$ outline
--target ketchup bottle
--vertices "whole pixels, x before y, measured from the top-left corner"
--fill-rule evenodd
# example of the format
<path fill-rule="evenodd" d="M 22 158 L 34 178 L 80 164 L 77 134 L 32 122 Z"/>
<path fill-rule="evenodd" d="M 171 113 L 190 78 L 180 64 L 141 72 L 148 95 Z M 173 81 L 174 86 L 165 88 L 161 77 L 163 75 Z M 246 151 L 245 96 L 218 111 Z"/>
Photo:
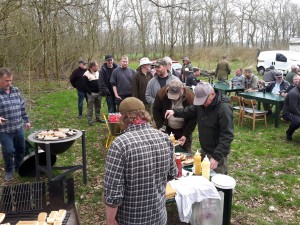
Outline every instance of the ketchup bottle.
<path fill-rule="evenodd" d="M 177 178 L 183 177 L 182 176 L 182 165 L 180 157 L 180 153 L 176 153 L 175 156 L 176 154 L 176 159 L 175 159 L 178 171 Z"/>

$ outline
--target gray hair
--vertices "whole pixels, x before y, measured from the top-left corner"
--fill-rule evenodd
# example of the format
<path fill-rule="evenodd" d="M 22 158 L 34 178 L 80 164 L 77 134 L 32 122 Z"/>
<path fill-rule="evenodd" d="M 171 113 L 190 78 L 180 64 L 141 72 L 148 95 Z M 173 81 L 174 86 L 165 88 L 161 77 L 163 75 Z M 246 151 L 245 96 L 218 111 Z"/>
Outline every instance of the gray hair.
<path fill-rule="evenodd" d="M 168 65 L 172 65 L 172 60 L 169 56 L 165 56 L 163 59 L 167 64 Z"/>
<path fill-rule="evenodd" d="M 5 68 L 1 68 L 0 71 L 0 75 L 1 79 L 4 75 L 7 75 L 9 78 L 11 75 L 11 73 L 9 69 Z"/>

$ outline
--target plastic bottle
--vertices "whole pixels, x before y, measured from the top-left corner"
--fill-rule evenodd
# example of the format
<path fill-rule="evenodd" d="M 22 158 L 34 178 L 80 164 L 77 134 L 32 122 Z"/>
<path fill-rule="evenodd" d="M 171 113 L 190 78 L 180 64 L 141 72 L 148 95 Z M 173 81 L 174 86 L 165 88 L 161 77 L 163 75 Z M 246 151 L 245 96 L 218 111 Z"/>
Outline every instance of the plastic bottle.
<path fill-rule="evenodd" d="M 201 166 L 202 164 L 202 176 L 208 179 L 209 181 L 210 179 L 210 162 L 207 156 L 205 156 L 205 158 L 203 160 Z"/>
<path fill-rule="evenodd" d="M 171 132 L 170 137 L 170 139 L 174 145 L 175 142 L 175 137 L 173 133 Z"/>
<path fill-rule="evenodd" d="M 198 153 L 198 149 L 194 156 L 194 174 L 197 175 L 201 175 L 201 156 L 199 152 Z"/>
<path fill-rule="evenodd" d="M 175 153 L 176 157 L 175 161 L 177 166 L 178 172 L 177 176 L 178 178 L 182 177 L 182 165 L 180 157 L 180 153 L 176 153 L 176 155 Z"/>

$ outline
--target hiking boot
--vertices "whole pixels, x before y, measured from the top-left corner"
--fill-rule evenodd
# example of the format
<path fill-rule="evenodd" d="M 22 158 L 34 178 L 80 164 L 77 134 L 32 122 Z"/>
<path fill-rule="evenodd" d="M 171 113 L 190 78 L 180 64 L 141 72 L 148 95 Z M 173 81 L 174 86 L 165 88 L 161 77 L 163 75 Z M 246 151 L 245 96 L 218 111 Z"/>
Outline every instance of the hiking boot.
<path fill-rule="evenodd" d="M 106 123 L 105 120 L 104 120 L 100 118 L 96 119 L 96 122 L 105 123 Z"/>
<path fill-rule="evenodd" d="M 267 114 L 265 115 L 269 116 L 267 115 L 272 115 L 273 114 L 272 110 L 268 110 Z"/>
<path fill-rule="evenodd" d="M 88 121 L 88 125 L 91 126 L 93 126 L 94 125 L 92 121 Z"/>
<path fill-rule="evenodd" d="M 79 114 L 78 119 L 82 119 L 82 115 L 80 115 Z"/>
<path fill-rule="evenodd" d="M 13 172 L 12 171 L 10 172 L 5 172 L 5 180 L 7 181 L 11 181 L 13 178 Z"/>
<path fill-rule="evenodd" d="M 286 132 L 286 140 L 288 141 L 292 141 L 292 136 L 293 135 L 289 134 L 288 129 Z"/>

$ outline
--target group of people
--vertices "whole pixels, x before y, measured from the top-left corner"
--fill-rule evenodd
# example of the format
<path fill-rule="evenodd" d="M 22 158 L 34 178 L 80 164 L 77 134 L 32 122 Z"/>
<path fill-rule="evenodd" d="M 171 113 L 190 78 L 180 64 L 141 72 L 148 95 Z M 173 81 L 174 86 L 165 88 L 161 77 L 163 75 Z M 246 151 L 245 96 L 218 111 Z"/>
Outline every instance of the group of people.
<path fill-rule="evenodd" d="M 285 98 L 283 105 L 282 112 L 282 118 L 286 120 L 291 122 L 290 126 L 286 132 L 286 140 L 291 141 L 293 133 L 300 127 L 300 100 L 299 96 L 300 84 L 300 77 L 299 68 L 297 65 L 293 65 L 290 72 L 284 78 L 282 72 L 275 70 L 275 66 L 270 66 L 265 72 L 261 81 L 258 76 L 252 73 L 251 69 L 245 69 L 243 74 L 242 68 L 238 68 L 235 72 L 235 76 L 232 77 L 230 81 L 231 81 L 233 86 L 240 86 L 244 87 L 245 91 L 262 91 L 272 93 L 276 95 L 280 95 Z M 264 103 L 263 105 L 265 110 L 267 111 L 267 115 L 273 115 L 272 109 L 270 104 Z"/>

